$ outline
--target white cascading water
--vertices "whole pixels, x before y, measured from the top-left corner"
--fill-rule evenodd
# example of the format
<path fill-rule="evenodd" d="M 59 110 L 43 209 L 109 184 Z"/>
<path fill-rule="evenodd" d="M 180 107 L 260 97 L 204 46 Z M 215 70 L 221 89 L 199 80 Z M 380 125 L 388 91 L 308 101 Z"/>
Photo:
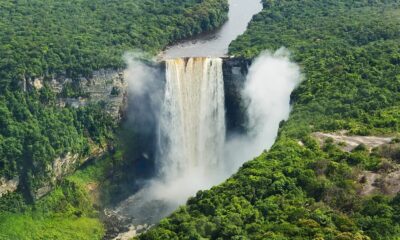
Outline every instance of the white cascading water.
<path fill-rule="evenodd" d="M 225 126 L 225 105 L 223 75 L 221 58 L 198 58 L 181 58 L 166 60 L 166 79 L 165 90 L 159 120 L 159 151 L 157 159 L 157 164 L 159 175 L 150 181 L 138 192 L 126 200 L 116 209 L 117 213 L 123 216 L 133 216 L 132 224 L 156 223 L 161 218 L 169 214 L 199 190 L 208 188 L 223 180 L 226 176 L 222 174 L 224 167 L 223 155 L 226 131 Z"/>
<path fill-rule="evenodd" d="M 214 183 L 220 168 L 225 137 L 225 117 L 224 88 L 222 68 L 222 58 L 178 58 L 166 61 L 166 85 L 165 94 L 160 121 L 160 138 L 159 145 L 160 149 L 159 162 L 161 178 L 166 182 L 181 180 L 191 181 L 190 189 L 186 189 L 188 194 L 193 194 L 199 189 L 208 186 L 207 182 Z M 185 176 L 191 177 L 185 180 Z"/>

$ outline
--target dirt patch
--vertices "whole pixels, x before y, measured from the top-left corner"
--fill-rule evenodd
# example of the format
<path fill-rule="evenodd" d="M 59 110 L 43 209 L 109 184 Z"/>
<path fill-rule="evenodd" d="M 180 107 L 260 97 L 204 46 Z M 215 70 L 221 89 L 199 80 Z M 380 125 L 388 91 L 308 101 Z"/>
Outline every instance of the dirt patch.
<path fill-rule="evenodd" d="M 360 192 L 361 195 L 371 195 L 377 193 L 382 193 L 388 195 L 396 195 L 400 190 L 400 170 L 398 170 L 388 173 L 376 173 L 368 171 L 362 172 L 360 176 L 359 181 L 362 185 Z"/>
<path fill-rule="evenodd" d="M 89 194 L 90 198 L 93 203 L 98 204 L 100 203 L 100 198 L 99 183 L 95 182 L 91 182 L 86 185 L 86 189 Z"/>
<path fill-rule="evenodd" d="M 364 171 L 360 176 L 359 181 L 362 185 L 362 187 L 360 190 L 360 194 L 363 195 L 370 195 L 375 193 L 379 190 L 378 189 L 375 185 L 376 180 L 381 176 L 377 173 L 375 173 L 368 171 Z"/>
<path fill-rule="evenodd" d="M 390 143 L 393 139 L 389 137 L 369 136 L 350 136 L 344 135 L 347 133 L 343 131 L 342 132 L 334 133 L 326 133 L 318 132 L 311 134 L 322 144 L 327 138 L 332 138 L 335 143 L 339 145 L 340 148 L 344 151 L 350 152 L 351 151 L 355 148 L 361 144 L 363 144 L 370 150 L 381 145 Z"/>

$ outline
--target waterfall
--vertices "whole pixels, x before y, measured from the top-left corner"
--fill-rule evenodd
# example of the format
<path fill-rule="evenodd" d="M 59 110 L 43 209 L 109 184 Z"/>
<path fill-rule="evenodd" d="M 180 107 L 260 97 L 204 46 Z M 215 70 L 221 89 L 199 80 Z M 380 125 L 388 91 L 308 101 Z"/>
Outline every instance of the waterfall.
<path fill-rule="evenodd" d="M 142 188 L 136 193 L 118 205 L 114 212 L 119 216 L 124 216 L 130 219 L 132 225 L 155 224 L 162 218 L 168 215 L 187 200 L 188 196 L 193 196 L 198 190 L 207 189 L 221 182 L 230 176 L 246 161 L 260 154 L 264 149 L 268 149 L 275 140 L 279 126 L 281 120 L 287 119 L 290 111 L 290 95 L 293 90 L 301 81 L 300 67 L 290 61 L 289 54 L 285 49 L 281 49 L 274 53 L 264 52 L 252 63 L 243 88 L 240 94 L 246 105 L 249 121 L 246 127 L 248 133 L 232 136 L 225 142 L 226 129 L 225 124 L 225 101 L 222 59 L 218 58 L 178 58 L 165 61 L 166 68 L 165 72 L 166 82 L 161 82 L 159 77 L 153 74 L 141 74 L 146 77 L 140 78 L 138 68 L 130 66 L 132 78 L 137 79 L 131 85 L 135 86 L 134 94 L 145 94 L 154 98 L 150 105 L 157 102 L 156 112 L 158 127 L 158 150 L 156 162 L 158 175 L 153 178 L 142 183 Z M 144 107 L 140 113 L 135 114 L 140 116 L 151 113 L 151 107 Z M 144 118 L 143 123 L 149 120 Z"/>
<path fill-rule="evenodd" d="M 225 102 L 222 63 L 222 58 L 179 58 L 166 60 L 166 81 L 159 119 L 158 146 L 157 160 L 158 176 L 148 181 L 142 189 L 119 205 L 115 212 L 122 216 L 135 216 L 131 224 L 153 224 L 169 214 L 199 190 L 209 188 L 225 178 L 227 174 L 221 174 L 225 170 L 223 154 L 226 133 L 225 120 Z M 154 88 L 145 88 L 150 90 L 154 92 Z M 143 85 L 149 82 L 144 81 Z"/>
<path fill-rule="evenodd" d="M 199 189 L 214 183 L 218 175 L 218 171 L 222 166 L 222 154 L 225 138 L 225 121 L 224 88 L 222 66 L 222 58 L 178 58 L 166 60 L 166 81 L 164 101 L 162 105 L 159 133 L 159 155 L 158 159 L 161 179 L 167 182 L 182 179 L 182 181 L 197 181 L 189 192 L 194 193 Z M 186 180 L 185 175 L 191 178 Z"/>

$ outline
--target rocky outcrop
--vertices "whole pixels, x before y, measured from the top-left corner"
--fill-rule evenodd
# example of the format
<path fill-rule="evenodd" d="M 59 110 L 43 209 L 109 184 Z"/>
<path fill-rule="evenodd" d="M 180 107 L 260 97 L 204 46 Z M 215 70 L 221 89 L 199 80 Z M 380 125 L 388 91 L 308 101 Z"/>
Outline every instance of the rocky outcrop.
<path fill-rule="evenodd" d="M 12 192 L 16 191 L 19 184 L 19 178 L 17 177 L 15 177 L 9 180 L 3 177 L 1 177 L 0 180 L 0 197 L 1 197 L 6 194 L 10 192 Z"/>
<path fill-rule="evenodd" d="M 59 98 L 58 103 L 59 107 L 64 107 L 68 105 L 74 107 L 81 107 L 91 103 L 103 103 L 105 109 L 111 116 L 119 121 L 126 106 L 127 83 L 124 79 L 124 74 L 122 70 L 101 70 L 93 72 L 90 78 L 81 77 L 79 80 L 79 86 L 82 92 L 78 97 Z M 50 86 L 56 93 L 60 94 L 67 85 L 72 83 L 74 81 L 69 78 L 61 78 L 63 77 L 50 80 Z"/>
<path fill-rule="evenodd" d="M 70 169 L 72 169 L 76 164 L 79 158 L 79 154 L 73 154 L 69 152 L 65 155 L 66 156 L 56 158 L 53 163 L 52 166 L 53 180 L 55 180 L 60 179 L 60 178 L 68 173 Z"/>
<path fill-rule="evenodd" d="M 35 190 L 32 194 L 35 199 L 39 199 L 51 191 L 56 182 L 62 179 L 62 178 L 76 170 L 77 168 L 90 159 L 100 157 L 105 151 L 104 149 L 98 148 L 92 152 L 89 157 L 82 157 L 78 154 L 74 154 L 69 152 L 63 156 L 61 156 L 55 159 L 52 164 L 48 166 L 49 171 L 51 174 L 51 178 L 40 187 Z"/>
<path fill-rule="evenodd" d="M 118 70 L 103 70 L 92 72 L 91 77 L 81 77 L 78 79 L 69 78 L 64 75 L 49 77 L 37 77 L 31 78 L 25 77 L 21 87 L 25 91 L 36 91 L 40 90 L 45 86 L 49 86 L 52 91 L 59 96 L 56 104 L 60 107 L 70 106 L 76 108 L 83 107 L 89 104 L 96 103 L 100 103 L 106 112 L 110 114 L 116 121 L 120 121 L 127 106 L 127 95 L 128 85 L 125 80 L 124 71 L 120 69 Z M 33 198 L 38 199 L 42 197 L 52 190 L 55 183 L 74 171 L 78 167 L 89 159 L 89 157 L 83 157 L 78 154 L 70 153 L 57 157 L 52 163 L 47 166 L 46 181 L 40 186 L 31 191 Z M 7 193 L 16 191 L 19 184 L 19 178 L 8 180 L 4 178 L 0 178 L 0 197 Z M 97 157 L 103 153 L 105 149 L 97 149 L 90 154 L 90 158 Z M 68 90 L 72 86 L 78 86 L 72 94 L 66 94 L 64 90 Z M 74 95 L 71 97 L 62 97 L 66 95 Z"/>
<path fill-rule="evenodd" d="M 32 85 L 35 89 L 39 90 L 43 88 L 43 79 L 41 78 L 35 78 L 32 83 Z"/>
<path fill-rule="evenodd" d="M 50 182 L 46 182 L 45 185 L 35 190 L 33 194 L 32 194 L 35 200 L 37 200 L 41 198 L 51 191 L 53 188 L 53 184 Z"/>
<path fill-rule="evenodd" d="M 43 88 L 45 84 L 48 84 L 53 91 L 60 96 L 58 99 L 58 106 L 62 107 L 69 106 L 76 107 L 76 108 L 84 106 L 91 103 L 100 103 L 104 104 L 104 108 L 111 116 L 117 120 L 120 120 L 125 107 L 126 107 L 127 83 L 124 79 L 124 70 L 116 70 L 104 69 L 102 70 L 94 71 L 91 77 L 81 77 L 75 80 L 62 75 L 54 77 L 50 79 L 44 79 L 43 77 L 31 78 L 26 78 L 23 82 L 22 88 L 24 91 L 33 90 L 39 90 Z M 80 92 L 72 97 L 61 97 L 63 90 L 72 84 L 78 84 Z"/>
<path fill-rule="evenodd" d="M 132 224 L 134 221 L 134 219 L 121 216 L 121 215 L 114 211 L 106 208 L 103 212 L 102 217 L 103 222 L 106 228 L 106 233 L 103 239 L 122 240 L 129 240 L 136 236 L 144 233 L 150 229 L 155 225 L 153 224 Z"/>

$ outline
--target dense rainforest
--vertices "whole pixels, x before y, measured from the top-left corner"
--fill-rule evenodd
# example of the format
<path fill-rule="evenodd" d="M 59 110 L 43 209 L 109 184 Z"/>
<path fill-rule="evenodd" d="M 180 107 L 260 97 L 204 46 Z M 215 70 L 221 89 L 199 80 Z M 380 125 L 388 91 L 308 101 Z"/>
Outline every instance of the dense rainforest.
<path fill-rule="evenodd" d="M 252 59 L 265 50 L 275 51 L 283 46 L 290 50 L 292 60 L 300 64 L 305 79 L 292 95 L 293 110 L 288 120 L 281 123 L 278 139 L 271 149 L 243 166 L 236 174 L 222 184 L 207 191 L 200 191 L 183 206 L 169 217 L 162 220 L 158 226 L 137 238 L 144 240 L 157 239 L 346 239 L 400 239 L 400 195 L 388 191 L 386 181 L 376 182 L 378 191 L 366 195 L 362 190 L 366 180 L 363 175 L 373 174 L 387 176 L 399 169 L 400 159 L 399 129 L 400 119 L 400 2 L 394 1 L 290 0 L 281 1 L 263 0 L 264 10 L 254 17 L 246 32 L 230 45 L 230 54 Z M 315 136 L 316 132 L 334 133 L 339 131 L 344 132 L 348 135 L 379 136 L 390 136 L 393 140 L 389 143 L 371 149 L 362 144 L 350 151 L 343 150 L 344 143 L 337 143 L 330 137 L 321 142 Z"/>
<path fill-rule="evenodd" d="M 5 0 L 0 3 L 0 182 L 15 179 L 19 179 L 18 190 L 14 192 L 0 197 L 0 239 L 100 239 L 104 232 L 82 183 L 93 178 L 104 178 L 103 170 L 112 168 L 121 157 L 121 153 L 111 151 L 97 168 L 79 172 L 51 187 L 56 189 L 46 197 L 39 199 L 42 195 L 36 191 L 55 177 L 51 166 L 56 158 L 78 154 L 80 159 L 84 159 L 96 152 L 107 150 L 116 142 L 115 135 L 118 128 L 116 120 L 104 111 L 102 103 L 92 104 L 79 108 L 71 106 L 60 107 L 57 103 L 58 98 L 68 96 L 78 96 L 86 94 L 79 87 L 81 77 L 91 78 L 93 71 L 101 69 L 119 69 L 124 67 L 123 54 L 128 51 L 143 51 L 152 56 L 174 41 L 216 28 L 226 21 L 228 8 L 227 1 L 204 0 L 167 0 L 163 1 L 145 0 L 114 0 L 110 1 L 96 0 L 75 0 L 71 1 L 53 0 Z M 67 93 L 54 91 L 48 82 L 61 77 L 73 80 Z M 42 88 L 34 88 L 32 83 L 39 78 L 43 83 Z"/>
<path fill-rule="evenodd" d="M 92 74 L 93 70 L 104 68 L 116 68 L 125 66 L 121 56 L 125 51 L 135 49 L 154 54 L 168 44 L 180 39 L 213 29 L 223 23 L 227 17 L 228 6 L 226 1 L 200 0 L 168 0 L 162 1 L 146 0 L 130 1 L 126 0 L 120 1 L 83 0 L 63 1 L 36 0 L 32 1 L 6 1 L 0 2 L 0 54 L 2 58 L 0 64 L 0 89 L 7 89 L 18 86 L 24 78 L 43 77 L 50 77 L 62 74 L 72 78 Z"/>

